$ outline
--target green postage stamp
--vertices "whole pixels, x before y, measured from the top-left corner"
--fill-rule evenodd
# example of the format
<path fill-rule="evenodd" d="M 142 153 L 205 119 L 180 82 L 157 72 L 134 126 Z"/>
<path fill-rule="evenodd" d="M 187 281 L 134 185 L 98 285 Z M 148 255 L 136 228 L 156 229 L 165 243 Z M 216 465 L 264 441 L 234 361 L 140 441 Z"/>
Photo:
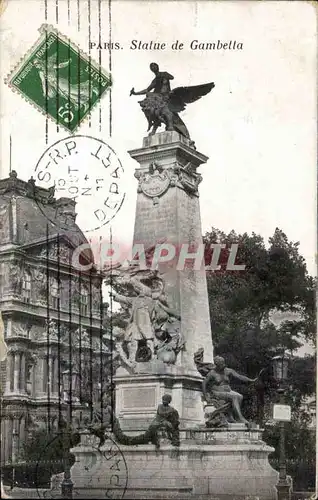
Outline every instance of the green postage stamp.
<path fill-rule="evenodd" d="M 40 111 L 71 132 L 74 132 L 111 85 L 111 77 L 77 47 L 51 26 L 43 24 L 40 29 L 41 35 L 39 39 L 28 53 L 4 81 L 14 90 L 18 92 L 29 102 L 36 106 Z"/>

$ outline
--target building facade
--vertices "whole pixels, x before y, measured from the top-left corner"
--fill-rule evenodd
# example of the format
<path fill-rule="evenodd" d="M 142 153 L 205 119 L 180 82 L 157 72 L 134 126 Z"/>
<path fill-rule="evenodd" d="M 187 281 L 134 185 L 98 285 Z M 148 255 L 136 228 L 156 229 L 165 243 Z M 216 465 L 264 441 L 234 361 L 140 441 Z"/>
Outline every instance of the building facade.
<path fill-rule="evenodd" d="M 1 463 L 7 462 L 19 455 L 29 434 L 42 425 L 49 429 L 56 429 L 66 413 L 65 390 L 65 373 L 69 373 L 69 379 L 76 382 L 76 387 L 70 387 L 74 395 L 73 413 L 81 411 L 84 403 L 85 408 L 91 407 L 97 387 L 102 387 L 103 380 L 96 385 L 96 377 L 104 378 L 99 365 L 108 359 L 109 351 L 103 330 L 102 277 L 94 266 L 89 272 L 81 272 L 72 265 L 72 256 L 75 249 L 87 240 L 76 224 L 75 201 L 65 198 L 55 199 L 53 187 L 47 190 L 36 186 L 32 178 L 27 182 L 18 179 L 16 172 L 12 171 L 9 178 L 0 180 L 0 308 L 5 327 L 5 338 L 8 348 L 7 358 L 1 365 L 1 390 L 2 394 L 1 417 Z M 92 261 L 92 255 L 87 251 L 79 256 L 85 264 Z"/>

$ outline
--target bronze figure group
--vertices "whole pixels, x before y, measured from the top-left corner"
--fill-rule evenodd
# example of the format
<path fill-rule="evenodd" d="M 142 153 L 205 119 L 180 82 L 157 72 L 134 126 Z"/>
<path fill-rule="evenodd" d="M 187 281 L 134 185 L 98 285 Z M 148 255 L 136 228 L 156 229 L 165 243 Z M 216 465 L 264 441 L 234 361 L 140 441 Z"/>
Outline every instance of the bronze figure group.
<path fill-rule="evenodd" d="M 210 92 L 215 86 L 213 82 L 194 86 L 179 87 L 171 90 L 170 81 L 175 78 L 169 73 L 164 71 L 159 71 L 159 66 L 155 63 L 150 63 L 150 69 L 155 75 L 155 77 L 147 88 L 137 92 L 132 88 L 129 95 L 146 95 L 145 99 L 140 101 L 140 105 L 147 119 L 149 135 L 155 134 L 158 128 L 164 123 L 167 131 L 176 131 L 186 138 L 190 139 L 190 134 L 185 124 L 179 116 L 179 113 L 185 110 L 187 104 L 194 102 Z"/>

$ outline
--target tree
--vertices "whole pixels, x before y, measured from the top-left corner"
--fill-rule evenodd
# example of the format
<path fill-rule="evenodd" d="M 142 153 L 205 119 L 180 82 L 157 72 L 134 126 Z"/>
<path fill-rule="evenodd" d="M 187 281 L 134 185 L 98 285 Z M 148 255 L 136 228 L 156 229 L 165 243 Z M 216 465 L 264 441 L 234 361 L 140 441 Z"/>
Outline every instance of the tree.
<path fill-rule="evenodd" d="M 64 426 L 59 432 L 51 430 L 49 433 L 47 429 L 42 427 L 36 428 L 24 443 L 20 453 L 19 460 L 15 467 L 15 475 L 16 485 L 24 487 L 41 488 L 51 488 L 51 476 L 64 472 L 66 455 L 73 466 L 75 462 L 75 457 L 69 452 L 69 437 L 65 431 L 65 421 Z M 71 448 L 78 445 L 80 441 L 80 436 L 74 429 L 71 435 Z"/>
<path fill-rule="evenodd" d="M 277 228 L 266 246 L 264 238 L 256 234 L 237 234 L 234 230 L 228 234 L 213 228 L 203 236 L 207 248 L 214 243 L 222 243 L 227 246 L 221 252 L 219 262 L 222 268 L 217 271 L 208 271 L 207 280 L 211 321 L 215 354 L 223 355 L 230 366 L 253 377 L 265 366 L 269 367 L 271 358 L 280 349 L 284 349 L 293 355 L 302 344 L 302 338 L 313 343 L 315 336 L 315 280 L 308 274 L 304 258 L 299 253 L 299 243 L 290 242 L 283 232 Z M 294 356 L 291 364 L 290 375 L 290 399 L 294 408 L 299 407 L 304 396 L 313 393 L 315 389 L 314 371 L 314 356 L 301 359 Z M 236 263 L 246 265 L 244 272 L 225 269 L 232 243 L 238 244 Z M 273 313 L 278 311 L 291 314 L 292 318 L 277 324 L 273 321 Z M 246 398 L 248 409 L 253 415 L 250 398 Z M 251 390 L 241 386 L 240 390 L 250 396 Z M 208 249 L 206 256 L 208 263 L 212 257 Z M 261 382 L 259 388 L 260 394 L 264 389 Z"/>
<path fill-rule="evenodd" d="M 68 437 L 65 430 L 61 429 L 60 431 L 52 431 L 48 432 L 46 428 L 38 427 L 29 437 L 23 445 L 20 455 L 20 459 L 35 463 L 62 461 L 65 457 L 66 442 L 68 443 Z M 71 434 L 72 447 L 77 445 L 79 442 L 79 437 L 75 430 Z"/>
<path fill-rule="evenodd" d="M 222 250 L 220 258 L 221 270 L 207 273 L 207 280 L 213 342 L 215 347 L 215 353 L 224 356 L 229 366 L 254 378 L 265 367 L 261 380 L 254 386 L 243 385 L 235 388 L 245 395 L 243 402 L 243 411 L 246 417 L 264 424 L 272 415 L 263 409 L 271 409 L 270 403 L 277 402 L 277 382 L 273 379 L 270 368 L 272 356 L 282 349 L 290 353 L 291 357 L 286 402 L 292 406 L 292 421 L 286 425 L 286 439 L 287 471 L 293 478 L 295 487 L 303 490 L 314 487 L 315 477 L 315 437 L 313 431 L 308 427 L 309 417 L 302 409 L 302 403 L 305 397 L 315 392 L 315 355 L 309 355 L 302 358 L 297 355 L 297 348 L 301 346 L 304 340 L 310 343 L 315 348 L 316 324 L 315 307 L 315 279 L 308 275 L 305 260 L 299 253 L 299 244 L 289 241 L 287 236 L 277 227 L 267 246 L 262 236 L 255 234 L 238 234 L 233 231 L 227 234 L 214 228 L 203 237 L 207 248 L 214 243 L 222 243 L 227 246 Z M 269 459 L 274 467 L 278 467 L 277 452 L 279 445 L 279 427 L 275 425 L 267 428 L 262 438 L 276 450 Z M 226 269 L 230 248 L 233 243 L 238 244 L 236 264 L 245 264 L 245 271 L 233 271 Z M 286 319 L 280 323 L 272 319 L 277 312 L 285 314 Z M 206 257 L 208 263 L 212 258 L 208 249 Z"/>

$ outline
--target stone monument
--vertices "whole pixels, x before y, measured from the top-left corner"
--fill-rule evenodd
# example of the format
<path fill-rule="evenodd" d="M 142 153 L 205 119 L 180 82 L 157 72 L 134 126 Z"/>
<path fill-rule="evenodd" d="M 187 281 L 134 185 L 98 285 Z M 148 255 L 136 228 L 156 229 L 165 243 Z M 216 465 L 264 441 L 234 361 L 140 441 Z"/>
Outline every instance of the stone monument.
<path fill-rule="evenodd" d="M 114 419 L 103 437 L 104 444 L 98 446 L 97 436 L 84 435 L 81 445 L 73 449 L 77 460 L 71 472 L 76 487 L 87 498 L 105 497 L 106 489 L 110 498 L 157 499 L 177 498 L 232 500 L 236 499 L 275 500 L 277 474 L 268 464 L 268 454 L 273 450 L 261 440 L 261 430 L 247 423 L 240 411 L 241 395 L 231 390 L 229 383 L 230 375 L 252 384 L 253 380 L 238 374 L 224 365 L 222 358 L 216 359 L 214 365 L 206 279 L 204 264 L 198 187 L 202 177 L 197 168 L 209 159 L 197 151 L 187 129 L 178 114 L 186 105 L 206 94 L 214 87 L 213 83 L 170 90 L 170 80 L 174 77 L 166 72 L 160 72 L 158 65 L 152 63 L 150 68 L 156 76 L 147 89 L 139 92 L 131 91 L 131 95 L 147 94 L 140 104 L 148 122 L 149 136 L 144 138 L 141 148 L 129 151 L 130 156 L 138 162 L 135 175 L 138 181 L 138 191 L 134 235 L 134 247 L 144 249 L 144 260 L 148 265 L 142 268 L 134 259 L 130 266 L 112 272 L 113 298 L 121 304 L 126 312 L 125 328 L 114 328 L 121 365 L 114 376 L 116 405 Z M 114 441 L 120 448 L 127 471 L 118 467 L 114 473 L 99 456 L 114 448 Z M 91 477 L 89 488 L 84 486 L 85 466 L 90 461 L 95 464 L 89 473 Z M 166 126 L 165 132 L 155 133 L 162 123 Z M 162 415 L 170 415 L 175 424 L 170 424 Z M 204 399 L 206 404 L 206 421 L 204 413 Z"/>
<path fill-rule="evenodd" d="M 135 175 L 138 180 L 138 189 L 134 237 L 134 245 L 142 244 L 144 249 L 154 248 L 151 264 L 154 268 L 155 252 L 162 251 L 166 248 L 176 252 L 169 264 L 159 262 L 157 273 L 142 270 L 129 280 L 139 296 L 138 283 L 142 283 L 144 296 L 135 307 L 141 307 L 140 301 L 148 301 L 149 319 L 148 347 L 152 337 L 151 359 L 146 362 L 137 362 L 133 370 L 120 369 L 115 377 L 116 391 L 116 413 L 123 428 L 143 429 L 147 427 L 164 392 L 170 392 L 175 406 L 179 413 L 182 426 L 193 426 L 203 422 L 201 394 L 201 378 L 195 367 L 193 356 L 199 347 L 203 347 L 207 359 L 212 360 L 213 354 L 206 280 L 203 259 L 199 269 L 193 269 L 193 262 L 184 261 L 183 256 L 202 250 L 202 235 L 199 206 L 198 187 L 201 177 L 196 168 L 208 159 L 190 146 L 190 140 L 175 131 L 167 131 L 144 138 L 142 148 L 130 151 L 130 155 L 139 162 Z M 115 296 L 115 300 L 124 301 L 123 296 Z M 137 302 L 133 295 L 130 300 Z M 179 333 L 183 339 L 177 338 Z"/>

